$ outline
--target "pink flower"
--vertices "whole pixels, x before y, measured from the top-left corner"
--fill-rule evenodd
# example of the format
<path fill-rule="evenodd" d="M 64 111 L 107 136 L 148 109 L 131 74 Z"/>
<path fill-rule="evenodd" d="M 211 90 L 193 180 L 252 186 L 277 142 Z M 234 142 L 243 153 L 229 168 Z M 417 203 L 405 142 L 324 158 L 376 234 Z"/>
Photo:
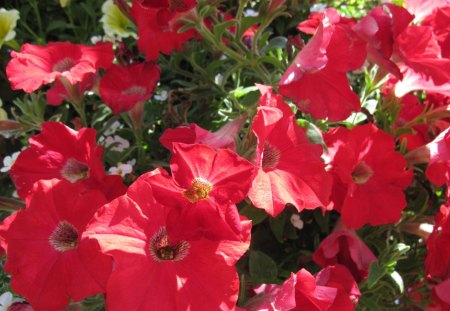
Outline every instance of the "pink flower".
<path fill-rule="evenodd" d="M 102 43 L 92 47 L 68 42 L 54 42 L 44 46 L 39 46 L 28 44 L 24 44 L 19 52 L 11 52 L 12 60 L 7 64 L 6 72 L 13 89 L 21 89 L 28 93 L 30 93 L 38 89 L 43 85 L 51 83 L 58 79 L 63 79 L 72 86 L 82 81 L 91 74 L 96 73 L 99 68 L 108 68 L 112 63 L 114 56 L 111 43 Z"/>

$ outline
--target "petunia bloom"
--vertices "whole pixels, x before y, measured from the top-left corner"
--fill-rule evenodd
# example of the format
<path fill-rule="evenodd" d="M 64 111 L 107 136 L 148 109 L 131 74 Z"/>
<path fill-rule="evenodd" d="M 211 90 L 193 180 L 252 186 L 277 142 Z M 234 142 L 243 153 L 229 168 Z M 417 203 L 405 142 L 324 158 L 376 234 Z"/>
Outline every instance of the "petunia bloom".
<path fill-rule="evenodd" d="M 322 241 L 316 250 L 313 255 L 313 259 L 319 266 L 324 267 L 337 264 L 345 266 L 352 274 L 355 280 L 359 282 L 363 280 L 367 277 L 370 264 L 377 259 L 370 249 L 368 247 L 358 236 L 355 231 L 344 227 L 334 231 Z"/>
<path fill-rule="evenodd" d="M 62 79 L 70 85 L 74 85 L 82 81 L 91 74 L 96 73 L 99 68 L 108 68 L 112 63 L 114 56 L 111 43 L 102 43 L 92 47 L 68 42 L 53 42 L 45 46 L 39 46 L 28 44 L 24 44 L 19 52 L 11 52 L 12 59 L 8 64 L 6 70 L 7 75 L 13 89 L 21 89 L 26 92 L 30 93 L 38 89 L 43 85 L 51 83 L 58 79 Z"/>
<path fill-rule="evenodd" d="M 70 303 L 70 299 L 78 301 L 92 295 L 104 292 L 104 288 L 91 276 L 81 259 L 79 245 L 81 235 L 89 221 L 99 207 L 106 203 L 106 199 L 102 193 L 97 191 L 86 191 L 83 185 L 53 179 L 36 183 L 33 189 L 32 195 L 27 198 L 27 208 L 13 215 L 14 219 L 4 236 L 7 244 L 7 258 L 5 270 L 12 275 L 11 286 L 18 293 L 26 297 L 36 310 L 60 310 Z M 108 276 L 111 269 L 111 262 L 105 261 L 98 269 Z"/>
<path fill-rule="evenodd" d="M 293 114 L 287 105 L 276 100 L 267 102 L 267 94 L 261 98 L 263 105 L 258 108 L 258 112 L 253 121 L 252 129 L 258 140 L 255 154 L 254 163 L 258 170 L 249 192 L 249 198 L 256 207 L 263 209 L 272 216 L 278 215 L 284 208 L 286 204 L 292 204 L 300 211 L 304 209 L 313 209 L 319 207 L 325 208 L 329 202 L 332 178 L 325 171 L 325 166 L 321 158 L 322 146 L 309 142 L 305 130 L 296 124 Z M 279 104 L 281 108 L 285 105 L 284 111 L 267 104 Z"/>
<path fill-rule="evenodd" d="M 102 161 L 102 154 L 103 150 L 96 142 L 96 134 L 95 130 L 88 128 L 83 128 L 78 132 L 71 129 L 59 122 L 43 122 L 41 133 L 29 138 L 30 146 L 21 152 L 14 164 L 9 172 L 12 179 L 16 187 L 18 195 L 24 199 L 30 192 L 33 185 L 36 181 L 52 179 L 52 178 L 63 179 L 72 183 L 82 183 L 89 188 L 102 190 L 110 200 L 124 193 L 126 189 L 120 177 L 118 176 L 106 176 Z"/>
<path fill-rule="evenodd" d="M 6 42 L 14 39 L 16 34 L 15 29 L 17 22 L 19 19 L 19 11 L 15 10 L 16 9 L 9 10 L 3 9 L 5 8 L 0 8 L 0 30 L 1 28 L 0 37 L 0 48 Z"/>
<path fill-rule="evenodd" d="M 406 161 L 403 156 L 395 150 L 395 142 L 393 137 L 379 129 L 374 125 L 370 123 L 355 127 L 351 130 L 342 127 L 332 130 L 324 136 L 328 149 L 328 155 L 330 167 L 330 171 L 334 176 L 332 199 L 335 209 L 341 213 L 343 222 L 347 227 L 357 229 L 366 224 L 376 225 L 394 223 L 400 219 L 401 211 L 406 207 L 406 200 L 403 191 L 410 183 L 412 179 L 412 170 L 406 170 Z"/>
<path fill-rule="evenodd" d="M 395 87 L 396 96 L 401 97 L 410 92 L 417 90 L 424 90 L 446 94 L 450 91 L 447 83 L 450 79 L 450 60 L 442 55 L 441 49 L 431 27 L 410 25 L 415 17 L 402 7 L 387 3 L 370 11 L 354 28 L 358 35 L 368 43 L 368 58 L 386 71 L 394 75 L 399 81 Z M 426 4 L 427 8 L 431 6 Z"/>
<path fill-rule="evenodd" d="M 137 103 L 143 102 L 150 98 L 157 83 L 159 81 L 160 73 L 159 67 L 155 64 L 151 63 L 135 63 L 127 66 L 122 66 L 113 64 L 106 72 L 100 81 L 99 90 L 103 102 L 111 109 L 114 114 L 118 114 L 122 112 L 131 110 Z"/>
<path fill-rule="evenodd" d="M 196 35 L 196 32 L 191 29 L 178 34 L 178 30 L 183 26 L 178 20 L 184 12 L 176 10 L 173 11 L 147 7 L 141 3 L 149 1 L 134 1 L 130 13 L 138 28 L 138 49 L 146 56 L 147 60 L 154 60 L 158 58 L 160 53 L 169 55 L 174 51 L 182 50 L 183 44 Z M 179 3 L 183 1 L 172 1 L 175 3 Z"/>
<path fill-rule="evenodd" d="M 348 24 L 340 22 L 340 17 L 335 9 L 326 9 L 321 22 L 314 35 L 308 43 L 297 55 L 293 62 L 286 71 L 279 82 L 279 92 L 284 96 L 291 98 L 300 110 L 305 113 L 310 113 L 314 118 L 321 119 L 327 118 L 331 121 L 338 121 L 346 119 L 352 111 L 360 111 L 360 102 L 358 96 L 351 89 L 345 72 L 357 69 L 363 65 L 366 56 L 365 43 L 353 32 Z"/>
<path fill-rule="evenodd" d="M 254 168 L 252 164 L 232 151 L 223 149 L 215 150 L 205 145 L 196 144 L 190 145 L 174 143 L 173 148 L 173 155 L 170 163 L 172 177 L 164 170 L 160 168 L 141 176 L 138 180 L 147 183 L 152 186 L 156 200 L 163 204 L 172 206 L 180 212 L 184 220 L 181 225 L 186 232 L 192 229 L 192 236 L 207 232 L 211 239 L 240 239 L 241 231 L 240 218 L 235 204 L 243 200 L 247 194 L 254 174 Z"/>
<path fill-rule="evenodd" d="M 208 239 L 208 235 L 203 235 L 191 240 L 190 234 L 185 234 L 183 227 L 179 225 L 185 220 L 180 216 L 177 224 L 167 220 L 173 213 L 177 214 L 177 210 L 159 203 L 154 199 L 152 187 L 143 180 L 137 180 L 130 188 L 129 192 L 101 208 L 94 217 L 83 237 L 87 243 L 97 243 L 104 254 L 112 256 L 114 260 L 114 269 L 107 284 L 106 305 L 109 310 L 152 310 L 156 305 L 160 311 L 185 310 L 234 310 L 238 295 L 239 281 L 234 265 L 249 247 L 250 231 L 250 221 L 242 221 L 243 235 L 242 241 L 225 240 L 213 241 Z"/>
<path fill-rule="evenodd" d="M 121 11 L 117 5 L 115 5 L 113 0 L 108 0 L 103 3 L 102 7 L 102 11 L 103 15 L 100 21 L 102 23 L 105 34 L 113 39 L 118 38 L 120 39 L 130 37 L 136 39 L 137 35 L 133 29 L 134 26 L 132 21 L 127 18 Z"/>
<path fill-rule="evenodd" d="M 223 148 L 232 150 L 236 149 L 235 139 L 236 139 L 240 129 L 246 119 L 241 117 L 226 124 L 216 132 L 211 132 L 198 126 L 197 124 L 193 123 L 189 126 L 180 126 L 174 129 L 168 129 L 160 136 L 160 141 L 163 146 L 173 152 L 173 143 L 198 144 L 202 144 L 207 145 L 213 148 Z"/>
<path fill-rule="evenodd" d="M 431 142 L 408 153 L 406 156 L 410 164 L 421 163 L 428 163 L 426 171 L 426 176 L 431 182 L 437 186 L 442 186 L 450 181 L 450 128 L 449 128 L 442 132 Z"/>
<path fill-rule="evenodd" d="M 357 284 L 348 270 L 344 266 L 338 265 L 333 266 L 329 266 L 318 273 L 315 277 L 304 268 L 291 277 L 296 280 L 295 290 L 296 306 L 292 311 L 335 311 L 354 310 L 359 298 L 360 294 Z"/>
<path fill-rule="evenodd" d="M 450 310 L 450 297 L 448 294 L 450 291 L 450 278 L 447 278 L 447 279 L 434 286 L 432 290 L 431 301 L 431 303 L 427 306 L 426 310 L 429 311 L 446 311 Z"/>
<path fill-rule="evenodd" d="M 450 226 L 450 210 L 448 206 L 442 205 L 435 217 L 435 225 L 433 231 L 426 241 L 428 255 L 425 262 L 425 267 L 427 274 L 433 277 L 444 279 L 450 277 Z"/>

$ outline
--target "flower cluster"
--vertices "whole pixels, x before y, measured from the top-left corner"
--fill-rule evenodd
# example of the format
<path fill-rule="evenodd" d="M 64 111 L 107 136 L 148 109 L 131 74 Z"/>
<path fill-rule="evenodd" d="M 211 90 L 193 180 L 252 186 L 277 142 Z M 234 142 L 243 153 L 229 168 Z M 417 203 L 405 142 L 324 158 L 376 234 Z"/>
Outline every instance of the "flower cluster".
<path fill-rule="evenodd" d="M 389 307 L 410 307 L 415 304 L 430 310 L 449 310 L 450 266 L 450 58 L 450 4 L 445 0 L 426 5 L 421 0 L 405 0 L 404 6 L 386 3 L 352 18 L 333 8 L 323 8 L 294 24 L 296 36 L 288 36 L 284 19 L 295 7 L 284 1 L 240 2 L 236 7 L 192 0 L 147 1 L 108 0 L 103 4 L 101 21 L 106 35 L 93 45 L 64 41 L 50 42 L 44 45 L 26 43 L 12 51 L 5 70 L 12 89 L 26 93 L 24 100 L 15 100 L 23 116 L 7 106 L 4 114 L 11 112 L 18 121 L 0 119 L 0 135 L 29 138 L 22 151 L 4 157 L 0 176 L 10 176 L 18 199 L 4 197 L 0 190 L 0 208 L 16 210 L 0 223 L 0 254 L 7 257 L 3 270 L 11 276 L 10 289 L 27 299 L 19 304 L 37 310 L 63 310 L 94 296 L 110 310 L 218 310 L 341 311 L 368 308 L 385 299 L 386 284 L 394 283 L 399 287 L 386 293 Z M 18 11 L 0 10 L 12 27 L 0 40 L 12 48 Z M 396 263 L 407 258 L 410 271 Z M 433 225 L 424 233 L 424 223 Z"/>

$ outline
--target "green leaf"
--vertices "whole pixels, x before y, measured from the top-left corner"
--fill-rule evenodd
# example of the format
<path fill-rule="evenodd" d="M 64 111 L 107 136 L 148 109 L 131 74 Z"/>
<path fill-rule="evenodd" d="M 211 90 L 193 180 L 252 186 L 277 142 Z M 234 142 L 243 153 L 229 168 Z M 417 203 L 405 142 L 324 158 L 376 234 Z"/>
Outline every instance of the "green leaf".
<path fill-rule="evenodd" d="M 241 18 L 241 22 L 240 32 L 238 35 L 239 38 L 241 38 L 243 34 L 247 29 L 256 24 L 259 23 L 261 18 L 258 16 L 249 16 Z"/>
<path fill-rule="evenodd" d="M 284 232 L 285 227 L 287 220 L 287 214 L 283 212 L 279 215 L 277 217 L 273 218 L 270 219 L 270 227 L 277 240 L 281 243 L 283 242 Z"/>
<path fill-rule="evenodd" d="M 261 51 L 262 54 L 265 54 L 270 50 L 278 48 L 284 49 L 285 48 L 288 41 L 286 37 L 278 36 L 273 38 L 272 38 L 267 45 L 262 48 Z"/>
<path fill-rule="evenodd" d="M 223 34 L 226 30 L 228 28 L 235 25 L 237 21 L 235 20 L 232 20 L 228 21 L 215 25 L 213 29 L 213 32 L 217 41 L 220 41 L 223 35 Z"/>
<path fill-rule="evenodd" d="M 306 129 L 306 134 L 309 140 L 313 143 L 317 144 L 321 144 L 324 148 L 326 151 L 327 149 L 326 145 L 323 139 L 322 133 L 318 127 L 312 123 L 304 119 L 298 119 L 296 123 Z"/>
<path fill-rule="evenodd" d="M 50 21 L 47 27 L 47 32 L 50 32 L 54 30 L 72 29 L 73 29 L 73 26 L 64 21 L 60 20 Z"/>
<path fill-rule="evenodd" d="M 260 251 L 254 250 L 250 252 L 249 263 L 249 270 L 252 281 L 255 284 L 269 283 L 273 283 L 276 279 L 277 275 L 277 264 L 273 261 L 271 257 Z"/>
<path fill-rule="evenodd" d="M 253 226 L 258 224 L 265 220 L 268 216 L 268 214 L 264 212 L 264 210 L 256 208 L 250 205 L 248 205 L 243 208 L 239 210 L 239 214 L 245 216 L 251 220 L 252 220 L 252 224 Z"/>
<path fill-rule="evenodd" d="M 250 92 L 240 101 L 241 105 L 245 107 L 249 107 L 256 103 L 259 99 L 261 95 L 258 91 L 252 91 L 254 92 Z"/>
<path fill-rule="evenodd" d="M 235 90 L 231 91 L 237 99 L 238 99 L 246 95 L 251 92 L 258 91 L 258 87 L 254 86 L 249 86 L 251 87 L 244 87 L 246 88 L 240 87 L 236 88 Z"/>
<path fill-rule="evenodd" d="M 372 263 L 369 268 L 369 272 L 368 277 L 366 281 L 369 289 L 373 287 L 385 274 L 385 270 L 376 262 L 372 262 Z"/>

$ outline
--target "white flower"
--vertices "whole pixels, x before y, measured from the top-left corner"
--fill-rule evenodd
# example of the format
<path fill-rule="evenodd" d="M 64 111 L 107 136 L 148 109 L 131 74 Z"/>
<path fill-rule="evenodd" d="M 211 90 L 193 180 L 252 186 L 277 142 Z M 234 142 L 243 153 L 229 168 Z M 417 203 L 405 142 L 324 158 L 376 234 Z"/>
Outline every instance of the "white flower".
<path fill-rule="evenodd" d="M 13 296 L 11 292 L 4 292 L 0 297 L 0 311 L 7 311 L 9 307 L 13 302 Z"/>
<path fill-rule="evenodd" d="M 119 175 L 123 177 L 128 174 L 132 172 L 133 168 L 133 167 L 130 163 L 130 162 L 125 164 L 121 163 L 118 163 L 117 167 L 112 167 L 109 169 L 109 173 L 112 175 Z"/>
<path fill-rule="evenodd" d="M 6 156 L 3 160 L 3 166 L 0 170 L 0 172 L 2 172 L 4 173 L 9 171 L 13 165 L 17 158 L 20 153 L 20 151 L 14 153 L 10 156 Z"/>
<path fill-rule="evenodd" d="M 102 10 L 103 16 L 100 21 L 103 23 L 103 28 L 105 33 L 108 37 L 115 38 L 126 38 L 131 36 L 136 39 L 137 37 L 136 33 L 133 30 L 133 22 L 128 19 L 113 2 L 112 0 L 108 0 L 102 5 Z"/>
<path fill-rule="evenodd" d="M 102 42 L 103 41 L 103 37 L 100 35 L 95 35 L 97 36 L 92 36 L 90 39 L 91 43 L 94 45 L 98 43 L 98 42 Z"/>
<path fill-rule="evenodd" d="M 109 150 L 113 151 L 122 152 L 126 149 L 130 147 L 130 145 L 129 141 L 125 139 L 120 136 L 116 135 L 112 136 L 110 136 L 106 137 L 105 142 L 105 146 L 108 147 L 114 144 L 114 146 Z"/>
<path fill-rule="evenodd" d="M 244 16 L 247 17 L 249 16 L 254 17 L 258 16 L 258 12 L 256 10 L 250 9 L 246 9 L 243 13 Z"/>
<path fill-rule="evenodd" d="M 301 219 L 299 214 L 292 214 L 290 220 L 292 225 L 298 229 L 300 230 L 303 229 L 304 225 L 304 223 Z"/>
<path fill-rule="evenodd" d="M 111 124 L 111 126 L 107 129 L 105 130 L 104 134 L 105 136 L 109 136 L 113 134 L 122 126 L 120 122 L 119 121 L 115 121 L 115 122 Z"/>
<path fill-rule="evenodd" d="M 326 4 L 321 3 L 317 3 L 315 4 L 310 8 L 310 12 L 313 13 L 313 12 L 320 13 L 324 12 L 327 7 Z"/>
<path fill-rule="evenodd" d="M 156 100 L 163 101 L 167 99 L 168 97 L 168 92 L 166 90 L 162 90 L 159 95 L 154 95 L 154 99 Z"/>
<path fill-rule="evenodd" d="M 10 10 L 7 10 L 3 8 L 0 8 L 0 48 L 4 42 L 9 41 L 14 39 L 16 35 L 15 29 L 17 24 L 17 20 L 19 19 L 19 11 L 14 9 Z"/>

